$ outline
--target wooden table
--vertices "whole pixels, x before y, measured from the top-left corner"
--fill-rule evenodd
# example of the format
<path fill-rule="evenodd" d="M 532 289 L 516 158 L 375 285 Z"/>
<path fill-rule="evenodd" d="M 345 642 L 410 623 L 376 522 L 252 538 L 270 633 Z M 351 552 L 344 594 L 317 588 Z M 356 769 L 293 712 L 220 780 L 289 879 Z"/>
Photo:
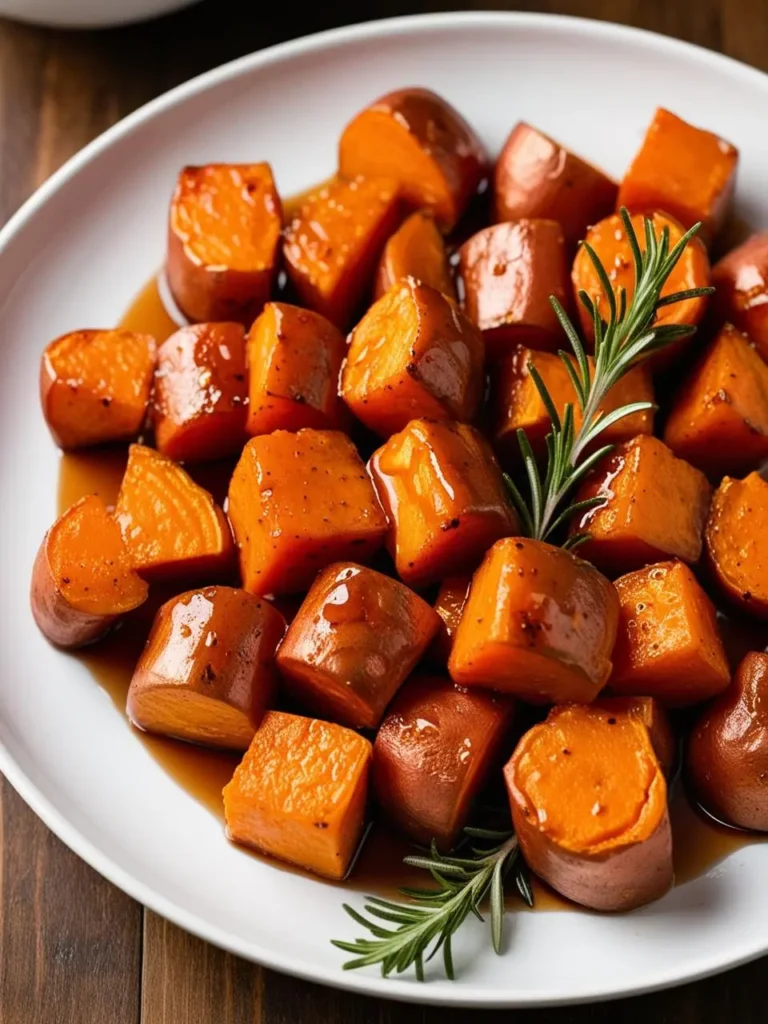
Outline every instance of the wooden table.
<path fill-rule="evenodd" d="M 255 967 L 194 938 L 146 910 L 108 883 L 64 847 L 3 781 L 1 829 L 0 1024 L 342 1024 L 453 1024 L 510 1019 L 513 1014 L 451 1011 L 402 1006 L 325 989 Z M 232 0 L 207 0 L 184 12 L 146 25 L 102 32 L 74 33 L 25 27 L 0 21 L 0 218 L 3 222 L 70 155 L 131 110 L 177 83 L 225 61 L 294 36 L 299 23 L 294 9 Z M 764 0 L 530 0 L 515 4 L 480 0 L 474 7 L 545 11 L 602 18 L 638 25 L 707 46 L 768 70 L 768 9 Z M 517 1022 L 532 1019 L 562 1024 L 655 1021 L 700 1023 L 765 1021 L 764 960 L 714 979 L 618 1004 L 515 1014 Z M 445 9 L 453 4 L 403 4 L 395 0 L 378 0 L 366 6 L 344 0 L 331 11 L 317 3 L 300 26 L 303 34 L 372 17 Z"/>

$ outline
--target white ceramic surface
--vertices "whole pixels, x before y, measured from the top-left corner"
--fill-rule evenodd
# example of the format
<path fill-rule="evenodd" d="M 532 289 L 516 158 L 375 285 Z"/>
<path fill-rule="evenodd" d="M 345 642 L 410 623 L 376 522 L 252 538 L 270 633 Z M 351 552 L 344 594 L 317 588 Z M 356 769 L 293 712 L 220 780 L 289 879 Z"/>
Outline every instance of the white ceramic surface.
<path fill-rule="evenodd" d="M 3 364 L 0 376 L 0 567 L 0 768 L 47 824 L 82 857 L 124 890 L 183 927 L 247 958 L 318 981 L 400 999 L 493 1006 L 514 1006 L 595 999 L 661 987 L 719 970 L 768 951 L 768 848 L 752 845 L 652 906 L 627 916 L 549 913 L 508 915 L 506 955 L 490 955 L 487 934 L 476 921 L 466 926 L 457 945 L 458 983 L 435 978 L 422 986 L 408 977 L 384 980 L 375 971 L 344 974 L 330 938 L 359 934 L 341 910 L 342 890 L 259 861 L 225 843 L 218 821 L 163 772 L 82 665 L 49 647 L 35 630 L 27 605 L 28 578 L 36 546 L 55 514 L 58 454 L 48 436 L 36 403 L 38 355 L 46 342 L 66 329 L 113 324 L 163 257 L 166 206 L 176 172 L 183 163 L 268 159 L 286 195 L 332 172 L 339 130 L 358 107 L 390 88 L 411 84 L 431 86 L 457 105 L 495 151 L 518 118 L 528 119 L 617 175 L 626 167 L 656 104 L 669 104 L 682 116 L 722 133 L 742 149 L 737 212 L 757 227 L 768 227 L 767 77 L 719 56 L 664 38 L 594 22 L 526 15 L 445 14 L 341 30 L 274 48 L 214 71 L 149 104 L 91 145 L 49 181 L 0 234 L 0 324 Z"/>
<path fill-rule="evenodd" d="M 96 28 L 131 23 L 162 15 L 192 4 L 198 0 L 0 0 L 0 16 L 33 23 L 59 27 L 82 28 Z"/>

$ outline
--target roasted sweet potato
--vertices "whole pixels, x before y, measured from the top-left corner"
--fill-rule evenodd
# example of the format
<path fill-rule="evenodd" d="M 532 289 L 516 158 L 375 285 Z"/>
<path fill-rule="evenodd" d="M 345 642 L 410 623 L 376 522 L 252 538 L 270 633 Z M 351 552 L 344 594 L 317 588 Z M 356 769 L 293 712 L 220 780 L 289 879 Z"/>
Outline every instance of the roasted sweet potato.
<path fill-rule="evenodd" d="M 621 606 L 617 638 L 612 657 L 614 665 L 609 687 L 613 693 L 654 697 L 667 707 L 679 707 L 704 701 L 723 691 L 730 681 L 730 670 L 716 620 L 715 608 L 689 568 L 681 562 L 664 562 L 623 576 L 615 582 Z"/>
<path fill-rule="evenodd" d="M 676 218 L 687 229 L 697 222 L 702 222 L 702 237 L 710 242 L 723 222 L 729 210 L 735 184 L 738 152 L 735 147 L 711 132 L 695 127 L 663 108 L 657 108 L 641 147 L 628 169 L 619 187 L 618 205 L 627 207 L 630 213 L 651 214 L 660 209 Z"/>
<path fill-rule="evenodd" d="M 153 417 L 156 444 L 159 451 L 176 461 L 192 463 L 220 458 L 239 452 L 245 441 L 247 383 L 245 376 L 245 339 L 242 324 L 231 322 L 199 324 L 182 328 L 165 341 L 159 348 L 154 390 Z"/>
<path fill-rule="evenodd" d="M 465 293 L 464 308 L 467 316 L 482 332 L 489 358 L 496 359 L 508 354 L 514 345 L 522 344 L 534 349 L 556 350 L 563 347 L 566 339 L 550 301 L 552 295 L 566 308 L 570 305 L 567 257 L 561 225 L 552 220 L 526 220 L 509 223 L 501 223 L 481 230 L 464 243 L 459 252 L 459 269 Z"/>
<path fill-rule="evenodd" d="M 511 504 L 500 470 L 490 447 L 478 430 L 465 424 L 419 419 L 412 421 L 374 453 L 369 465 L 369 471 L 390 524 L 386 542 L 401 578 L 410 585 L 420 587 L 440 581 L 452 573 L 474 571 L 487 550 L 496 540 L 519 532 L 519 522 Z"/>
<path fill-rule="evenodd" d="M 381 176 L 396 178 L 405 201 L 413 207 L 430 209 L 444 233 L 450 231 L 457 222 L 487 171 L 488 158 L 483 145 L 470 126 L 452 106 L 435 93 L 423 88 L 409 88 L 387 94 L 359 113 L 345 128 L 339 143 L 339 171 L 347 178 Z"/>
<path fill-rule="evenodd" d="M 76 648 L 97 639 L 123 614 L 141 605 L 147 599 L 147 584 L 134 572 L 118 526 L 109 515 L 101 498 L 92 495 L 84 497 L 63 513 L 46 534 L 36 556 L 31 579 L 31 609 L 39 629 L 52 643 L 64 648 Z"/>
<path fill-rule="evenodd" d="M 627 713 L 636 717 L 646 726 L 654 750 L 666 779 L 671 779 L 676 770 L 678 755 L 678 742 L 667 713 L 659 702 L 653 697 L 637 697 L 615 696 L 613 697 L 602 697 L 590 706 L 610 712 Z"/>
<path fill-rule="evenodd" d="M 768 231 L 752 236 L 745 242 L 725 255 L 712 269 L 712 282 L 716 290 L 712 302 L 719 322 L 730 322 L 748 335 L 763 359 L 768 360 Z"/>
<path fill-rule="evenodd" d="M 282 224 L 281 205 L 269 164 L 216 164 L 184 168 L 180 174 L 170 209 L 166 274 L 175 303 L 188 319 L 201 322 L 238 321 L 247 327 L 256 317 L 269 297 L 278 266 L 278 249 Z"/>
<path fill-rule="evenodd" d="M 687 774 L 692 791 L 705 810 L 721 821 L 740 828 L 768 833 L 768 654 L 752 652 L 744 658 L 727 690 L 713 703 L 706 708 L 690 734 L 687 750 Z"/>
<path fill-rule="evenodd" d="M 62 448 L 68 450 L 113 441 L 134 439 L 144 426 L 154 374 L 157 345 L 152 335 L 127 330 L 82 330 L 67 334 L 50 343 L 43 352 L 40 370 L 40 397 L 43 413 L 54 440 Z"/>
<path fill-rule="evenodd" d="M 710 571 L 721 592 L 745 613 L 762 618 L 768 618 L 768 483 L 756 471 L 742 480 L 725 477 L 714 494 L 705 530 L 706 550 Z"/>
<path fill-rule="evenodd" d="M 481 691 L 462 689 L 445 678 L 414 677 L 406 682 L 395 698 L 378 732 L 373 751 L 372 784 L 374 795 L 387 821 L 410 839 L 428 846 L 434 838 L 441 850 L 450 850 L 466 824 L 473 805 L 492 769 L 497 766 L 513 717 L 514 703 L 510 698 Z"/>
<path fill-rule="evenodd" d="M 267 304 L 249 332 L 247 348 L 249 373 L 249 398 L 247 428 L 250 435 L 267 434 L 279 429 L 294 431 L 307 427 L 322 429 L 340 428 L 344 424 L 346 411 L 338 395 L 339 374 L 346 349 L 345 339 L 336 327 L 319 314 L 289 304 L 272 302 Z"/>
<path fill-rule="evenodd" d="M 363 464 L 352 442 L 340 432 L 304 429 L 295 434 L 283 431 L 252 438 L 244 448 L 229 487 L 228 512 L 239 550 L 244 589 L 259 594 L 281 594 L 306 591 L 319 569 L 346 557 L 364 560 L 382 546 L 388 525 Z"/>
<path fill-rule="evenodd" d="M 589 533 L 591 539 L 580 547 L 580 554 L 614 577 L 667 558 L 679 558 L 691 564 L 697 563 L 701 552 L 703 531 L 710 501 L 711 489 L 704 474 L 677 457 L 658 439 L 643 435 L 621 445 L 601 463 L 576 493 L 576 501 L 604 496 L 604 503 L 574 517 L 571 528 L 573 533 Z"/>
<path fill-rule="evenodd" d="M 371 285 L 379 257 L 387 239 L 397 227 L 400 217 L 400 209 L 397 183 L 390 179 L 377 178 L 332 181 L 306 197 L 299 212 L 285 228 L 283 250 L 287 272 L 302 303 L 343 329 L 348 326 Z"/>
<path fill-rule="evenodd" d="M 134 569 L 149 580 L 202 577 L 225 573 L 233 563 L 234 547 L 231 533 L 223 512 L 215 503 L 210 493 L 195 483 L 185 471 L 170 459 L 153 449 L 136 444 L 131 446 L 128 461 L 115 508 L 115 516 L 121 530 Z"/>
<path fill-rule="evenodd" d="M 277 660 L 289 691 L 308 709 L 332 720 L 357 728 L 377 728 L 389 702 L 420 659 L 439 629 L 440 619 L 428 604 L 402 584 L 373 570 L 348 562 L 339 562 L 326 568 L 319 574 L 292 623 L 280 648 Z"/>
<path fill-rule="evenodd" d="M 435 610 L 442 620 L 442 624 L 429 652 L 432 660 L 442 665 L 446 665 L 453 647 L 453 638 L 458 627 L 469 592 L 471 581 L 471 576 L 458 576 L 445 579 L 440 586 L 434 605 Z"/>
<path fill-rule="evenodd" d="M 561 225 L 567 246 L 571 249 L 584 237 L 588 227 L 607 216 L 613 211 L 617 193 L 617 184 L 599 170 L 586 162 L 534 127 L 521 122 L 511 132 L 496 163 L 494 175 L 494 217 L 497 222 L 514 221 L 526 218 L 541 218 L 556 221 Z"/>
<path fill-rule="evenodd" d="M 450 675 L 459 685 L 487 687 L 510 693 L 532 703 L 558 703 L 570 701 L 592 701 L 605 684 L 611 672 L 611 655 L 618 625 L 619 601 L 613 585 L 598 571 L 569 552 L 540 541 L 521 538 L 505 538 L 493 545 L 475 575 L 455 637 L 449 664 Z"/>
<path fill-rule="evenodd" d="M 456 295 L 445 244 L 432 216 L 428 211 L 420 210 L 410 215 L 386 243 L 380 261 L 376 280 L 375 297 L 379 298 L 401 279 L 411 277 L 436 289 L 454 299 Z"/>
<path fill-rule="evenodd" d="M 352 333 L 341 381 L 341 394 L 353 414 L 371 429 L 385 437 L 403 429 L 410 420 L 417 417 L 471 421 L 475 415 L 482 396 L 484 347 L 480 333 L 451 299 L 429 286 L 409 279 L 398 283 L 371 307 Z"/>
<path fill-rule="evenodd" d="M 364 824 L 371 753 L 371 743 L 351 730 L 337 725 L 274 711 L 266 714 L 234 776 L 223 792 L 227 834 L 231 840 L 328 878 L 341 879 L 345 874 L 360 840 Z"/>
<path fill-rule="evenodd" d="M 671 827 L 668 814 L 666 781 L 645 725 L 636 715 L 586 706 L 554 708 L 545 722 L 533 727 L 523 736 L 504 771 L 514 826 L 524 858 L 531 869 L 561 895 L 590 908 L 603 911 L 628 911 L 662 897 L 673 884 Z"/>

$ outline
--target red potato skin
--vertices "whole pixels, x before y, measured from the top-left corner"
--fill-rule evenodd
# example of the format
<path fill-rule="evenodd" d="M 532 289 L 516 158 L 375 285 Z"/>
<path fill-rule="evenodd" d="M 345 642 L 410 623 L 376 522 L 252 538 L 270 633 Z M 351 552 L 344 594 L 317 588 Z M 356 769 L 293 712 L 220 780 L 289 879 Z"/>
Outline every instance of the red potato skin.
<path fill-rule="evenodd" d="M 764 360 L 768 361 L 768 231 L 755 235 L 727 254 L 713 267 L 711 281 L 716 290 L 713 300 L 714 310 L 718 323 L 730 322 L 747 334 Z"/>
<path fill-rule="evenodd" d="M 46 535 L 38 551 L 33 567 L 31 589 L 31 609 L 37 626 L 50 642 L 64 649 L 75 649 L 100 639 L 120 616 L 106 615 L 94 615 L 74 608 L 66 601 L 57 584 L 48 560 Z"/>

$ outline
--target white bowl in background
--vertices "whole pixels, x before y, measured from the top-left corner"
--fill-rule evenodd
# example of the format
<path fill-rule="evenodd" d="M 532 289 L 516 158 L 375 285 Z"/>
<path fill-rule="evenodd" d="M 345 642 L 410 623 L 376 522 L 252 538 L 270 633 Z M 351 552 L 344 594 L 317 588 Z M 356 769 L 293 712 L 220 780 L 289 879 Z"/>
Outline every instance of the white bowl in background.
<path fill-rule="evenodd" d="M 0 0 L 0 16 L 27 22 L 55 27 L 80 28 L 97 28 L 136 22 L 172 12 L 199 0 Z"/>

